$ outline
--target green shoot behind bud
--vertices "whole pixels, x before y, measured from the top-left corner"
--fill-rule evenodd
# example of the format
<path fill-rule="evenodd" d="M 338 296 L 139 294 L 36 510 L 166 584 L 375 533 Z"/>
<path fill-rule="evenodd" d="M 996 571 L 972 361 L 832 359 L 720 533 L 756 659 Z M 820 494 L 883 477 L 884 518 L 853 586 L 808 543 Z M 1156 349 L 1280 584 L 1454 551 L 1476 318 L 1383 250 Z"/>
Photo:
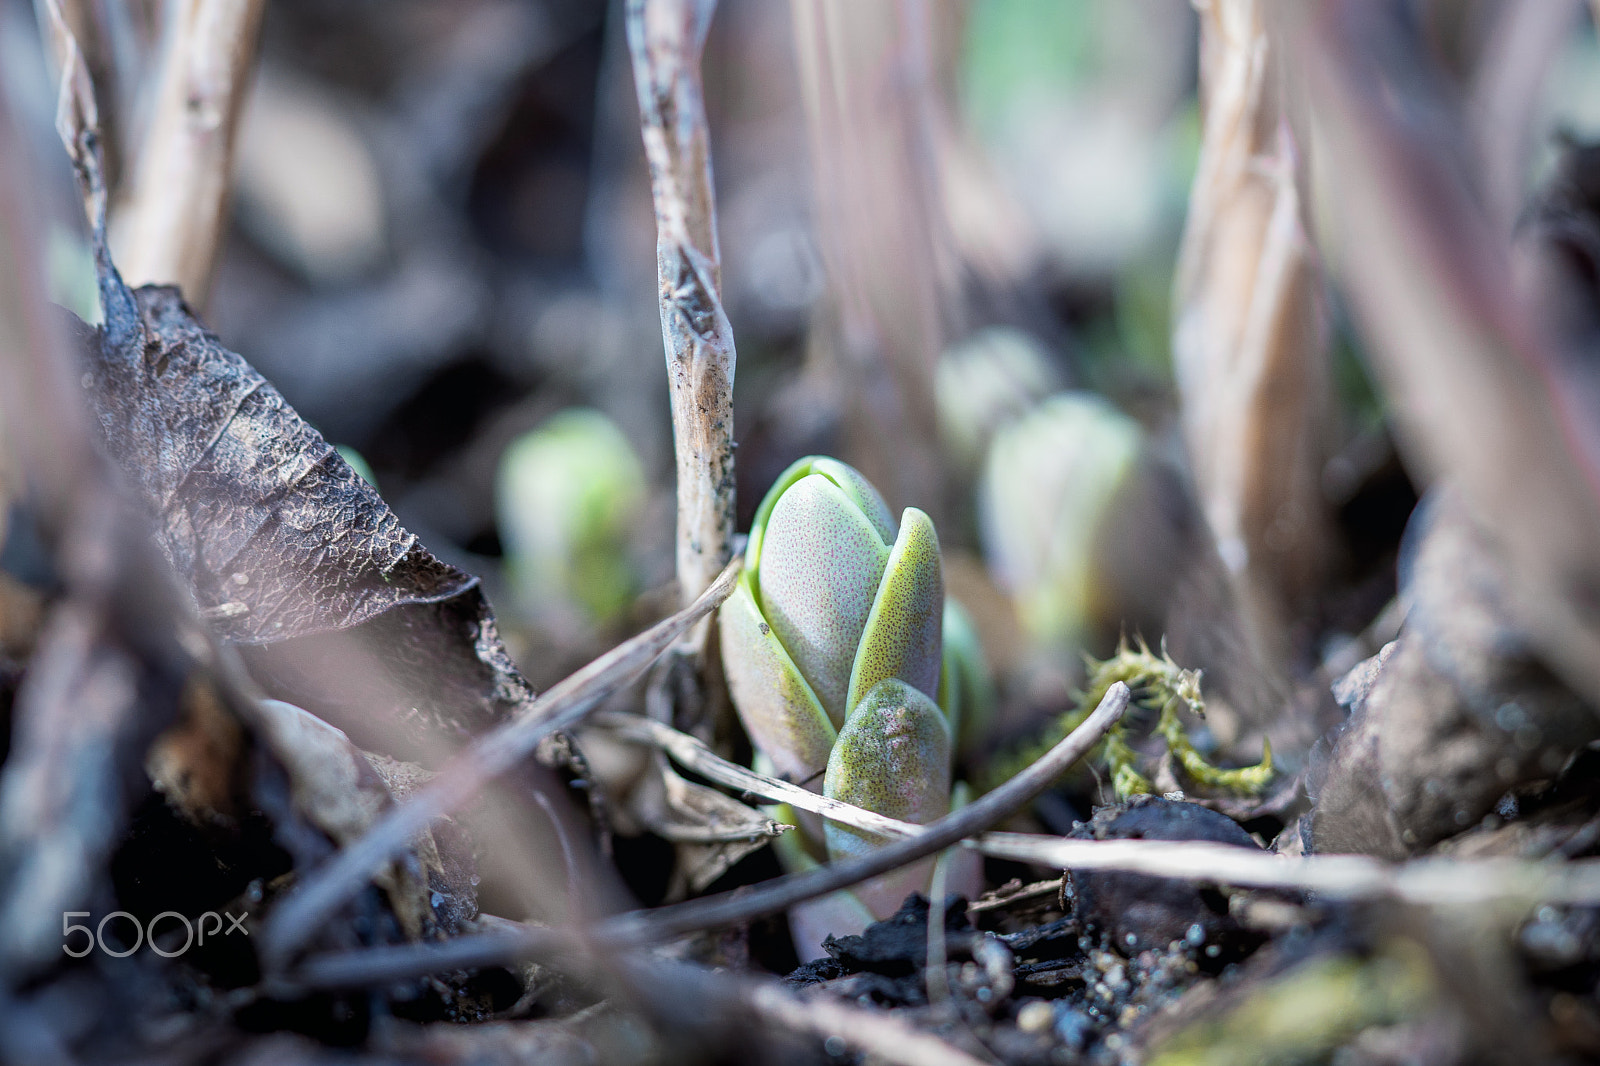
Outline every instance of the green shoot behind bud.
<path fill-rule="evenodd" d="M 629 557 L 629 542 L 645 499 L 646 483 L 642 465 L 624 434 L 603 414 L 587 409 L 564 410 L 512 443 L 503 456 L 497 478 L 497 505 L 499 528 L 513 584 L 523 605 L 534 614 L 572 604 L 594 622 L 604 622 L 626 606 L 635 592 L 635 573 Z"/>

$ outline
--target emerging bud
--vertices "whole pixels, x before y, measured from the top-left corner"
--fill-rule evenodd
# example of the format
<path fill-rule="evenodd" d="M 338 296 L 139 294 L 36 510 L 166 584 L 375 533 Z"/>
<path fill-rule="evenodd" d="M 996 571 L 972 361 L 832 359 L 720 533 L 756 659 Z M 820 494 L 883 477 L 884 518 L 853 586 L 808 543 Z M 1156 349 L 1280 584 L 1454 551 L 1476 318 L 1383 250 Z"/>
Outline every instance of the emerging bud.
<path fill-rule="evenodd" d="M 907 507 L 897 527 L 877 491 L 854 469 L 833 459 L 809 456 L 790 467 L 769 491 L 753 521 L 741 583 L 720 611 L 721 648 L 733 701 L 758 752 L 780 776 L 821 789 L 825 795 L 892 817 L 922 824 L 950 810 L 954 720 L 963 707 L 982 713 L 982 669 L 969 628 L 945 603 L 938 537 L 926 513 Z M 908 892 L 928 889 L 930 860 L 797 909 L 790 919 L 803 953 L 816 950 L 823 932 L 857 932 L 871 917 L 888 918 Z M 779 849 L 791 865 L 861 853 L 882 843 L 877 838 L 831 823 L 821 833 Z M 950 616 L 964 635 L 953 652 L 944 646 L 943 628 Z M 972 877 L 962 877 L 952 890 L 967 890 Z"/>
<path fill-rule="evenodd" d="M 791 466 L 769 491 L 754 520 L 739 588 L 721 610 L 722 646 L 731 692 L 748 733 L 779 773 L 797 781 L 811 780 L 824 768 L 838 733 L 867 692 L 884 679 L 898 679 L 932 700 L 938 695 L 942 655 L 943 584 L 937 536 L 926 513 L 907 507 L 897 530 L 881 497 L 855 469 L 829 458 L 808 457 Z"/>

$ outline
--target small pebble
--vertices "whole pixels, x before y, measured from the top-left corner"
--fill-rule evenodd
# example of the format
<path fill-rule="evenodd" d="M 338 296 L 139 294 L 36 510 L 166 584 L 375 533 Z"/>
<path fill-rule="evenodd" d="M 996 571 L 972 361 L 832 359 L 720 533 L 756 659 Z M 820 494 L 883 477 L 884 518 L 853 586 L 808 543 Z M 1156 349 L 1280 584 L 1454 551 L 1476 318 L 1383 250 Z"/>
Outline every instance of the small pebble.
<path fill-rule="evenodd" d="M 1055 1012 L 1052 1007 L 1044 1001 L 1034 1000 L 1023 1006 L 1017 1014 L 1017 1026 L 1024 1032 L 1035 1033 L 1044 1031 L 1053 1025 Z"/>

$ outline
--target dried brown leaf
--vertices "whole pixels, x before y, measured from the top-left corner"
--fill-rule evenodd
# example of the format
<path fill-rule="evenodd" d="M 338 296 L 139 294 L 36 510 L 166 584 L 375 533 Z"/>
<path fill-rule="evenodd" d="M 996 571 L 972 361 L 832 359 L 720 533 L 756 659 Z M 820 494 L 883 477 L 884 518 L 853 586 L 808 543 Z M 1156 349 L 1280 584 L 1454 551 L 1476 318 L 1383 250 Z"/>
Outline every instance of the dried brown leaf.
<path fill-rule="evenodd" d="M 257 371 L 198 324 L 172 288 L 146 287 L 129 293 L 113 271 L 103 271 L 108 322 L 91 336 L 87 391 L 110 453 L 156 518 L 160 545 L 202 613 L 224 640 L 241 646 L 253 672 L 269 691 L 352 730 L 363 745 L 408 754 L 417 738 L 479 731 L 534 694 L 507 656 L 476 578 L 436 559 L 405 529 L 380 497 Z M 365 626 L 353 639 L 337 636 Z"/>

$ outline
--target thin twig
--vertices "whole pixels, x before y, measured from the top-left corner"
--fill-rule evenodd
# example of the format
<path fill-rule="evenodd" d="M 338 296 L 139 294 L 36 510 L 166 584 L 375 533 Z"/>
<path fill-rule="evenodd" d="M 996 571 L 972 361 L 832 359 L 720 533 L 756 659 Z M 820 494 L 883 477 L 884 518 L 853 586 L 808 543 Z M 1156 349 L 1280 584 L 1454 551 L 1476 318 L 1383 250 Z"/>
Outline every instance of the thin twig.
<path fill-rule="evenodd" d="M 102 491 L 90 443 L 89 420 L 80 398 L 68 342 L 58 317 L 51 314 L 42 283 L 44 255 L 40 226 L 42 186 L 8 98 L 0 84 L 0 354 L 0 417 L 4 420 L 10 453 L 21 471 L 28 471 L 33 503 L 51 527 L 65 527 L 78 504 Z M 64 142 L 70 146 L 97 123 L 95 102 L 84 59 L 56 4 L 45 4 L 49 33 L 61 77 L 56 124 Z M 93 222 L 92 196 L 86 188 L 83 194 Z"/>
<path fill-rule="evenodd" d="M 740 996 L 759 1016 L 799 1032 L 809 1032 L 824 1038 L 838 1037 L 845 1045 L 866 1053 L 879 1061 L 915 1066 L 984 1066 L 983 1061 L 930 1034 L 917 1031 L 887 1012 L 864 1010 L 821 994 L 803 999 L 785 991 L 773 981 L 761 980 L 748 981 L 742 976 Z"/>
<path fill-rule="evenodd" d="M 531 755 L 544 736 L 573 726 L 606 698 L 641 675 L 653 661 L 702 618 L 717 608 L 733 589 L 742 561 L 733 560 L 715 582 L 690 606 L 608 652 L 522 708 L 511 721 L 480 738 L 448 764 L 429 784 L 379 820 L 369 831 L 313 874 L 272 912 L 263 931 L 263 958 L 271 965 L 279 965 L 306 943 L 339 906 L 359 892 L 368 879 L 407 847 L 413 836 L 439 817 L 465 806 L 489 783 Z"/>
<path fill-rule="evenodd" d="M 771 880 L 758 886 L 650 910 L 628 912 L 598 923 L 583 932 L 530 926 L 455 939 L 441 944 L 423 943 L 322 956 L 308 960 L 294 975 L 294 983 L 307 987 L 359 987 L 431 973 L 506 963 L 526 957 L 582 953 L 600 948 L 618 950 L 666 941 L 693 931 L 748 921 L 889 872 L 984 830 L 1022 808 L 1095 747 L 1126 710 L 1131 696 L 1125 684 L 1114 684 L 1088 719 L 1036 762 L 990 793 L 926 826 L 914 837 L 895 841 L 858 858 Z M 267 929 L 286 923 L 282 907 Z"/>
<path fill-rule="evenodd" d="M 728 973 L 693 964 L 602 955 L 584 968 L 598 976 L 609 971 L 621 978 L 634 1001 L 652 1013 L 682 1027 L 689 1004 L 690 1025 L 740 1034 L 775 1027 L 818 1038 L 826 1044 L 841 1043 L 846 1048 L 862 1052 L 872 1061 L 911 1066 L 980 1066 L 980 1061 L 933 1034 L 921 1032 L 889 1013 L 859 1008 L 818 990 L 808 994 L 795 994 L 775 980 L 747 973 Z"/>
<path fill-rule="evenodd" d="M 1431 906 L 1487 903 L 1502 900 L 1582 904 L 1600 902 L 1600 860 L 1537 862 L 1507 859 L 1471 859 L 1426 858 L 1395 865 L 1360 855 L 1324 855 L 1292 858 L 1216 843 L 1136 840 L 1091 841 L 1024 834 L 990 833 L 969 845 L 989 856 L 1072 870 L 1117 870 L 1241 887 L 1308 891 L 1329 899 L 1364 900 L 1387 898 Z"/>
<path fill-rule="evenodd" d="M 1469 905 L 1509 901 L 1590 905 L 1600 902 L 1600 860 L 1534 862 L 1509 859 L 1419 859 L 1392 865 L 1360 855 L 1338 855 L 1289 858 L 1228 845 L 1205 842 L 1138 840 L 1095 841 L 999 832 L 985 834 L 968 845 L 989 856 L 1072 870 L 1112 870 L 1247 888 L 1265 888 L 1309 892 L 1327 899 L 1352 900 L 1392 899 L 1425 906 Z M 443 944 L 416 944 L 314 957 L 295 977 L 305 987 L 359 987 L 436 972 L 510 962 L 521 957 L 578 951 L 580 942 L 571 932 L 523 925 L 516 929 L 457 939 Z M 636 946 L 644 940 L 614 936 L 610 931 L 640 914 L 636 912 L 596 925 L 594 942 L 614 947 Z"/>
<path fill-rule="evenodd" d="M 1005 907 L 1021 901 L 1059 893 L 1061 882 L 1060 876 L 1031 883 L 1008 893 L 990 898 L 979 899 L 968 906 L 969 913 L 980 913 Z"/>
<path fill-rule="evenodd" d="M 806 872 L 771 880 L 750 890 L 692 900 L 671 906 L 619 916 L 603 924 L 608 938 L 652 942 L 704 928 L 714 928 L 749 920 L 884 874 L 980 832 L 1016 812 L 1059 779 L 1060 775 L 1089 753 L 1126 711 L 1130 697 L 1128 688 L 1120 683 L 1113 686 L 1089 718 L 1036 762 L 1004 784 L 971 803 L 923 827 L 915 837 L 894 841 L 849 862 L 832 862 Z"/>
<path fill-rule="evenodd" d="M 114 181 L 127 151 L 135 122 L 132 114 L 139 101 L 139 75 L 143 62 L 134 23 L 142 21 L 129 4 L 112 4 L 97 0 L 35 0 L 34 7 L 46 36 L 55 35 L 50 23 L 59 19 L 80 46 L 89 76 L 102 91 L 99 103 L 102 112 L 99 128 L 108 181 Z M 60 60 L 59 42 L 52 42 L 53 62 Z M 51 70 L 58 79 L 62 68 L 56 64 Z"/>
<path fill-rule="evenodd" d="M 205 307 L 214 264 L 226 223 L 235 136 L 256 50 L 255 43 L 266 0 L 196 0 L 183 6 L 163 61 L 161 83 L 149 132 L 131 172 L 130 193 L 117 213 L 118 259 L 129 284 L 177 283 L 190 306 L 198 311 Z"/>
<path fill-rule="evenodd" d="M 626 26 L 642 120 L 643 141 L 649 163 L 658 234 L 657 249 L 660 309 L 675 440 L 678 509 L 676 563 L 682 598 L 686 603 L 708 585 L 731 557 L 735 518 L 732 392 L 736 359 L 733 335 L 720 298 L 721 280 L 708 131 L 699 72 L 700 59 L 715 0 L 627 0 Z M 708 627 L 698 628 L 693 641 L 701 645 Z"/>
<path fill-rule="evenodd" d="M 59 933 L 51 934 L 51 916 L 90 897 L 94 870 L 103 869 L 126 821 L 125 797 L 98 772 L 138 766 L 176 707 L 154 695 L 174 678 L 207 676 L 230 711 L 244 716 L 259 700 L 232 653 L 215 645 L 137 518 L 123 504 L 109 467 L 98 454 L 80 380 L 82 354 L 64 333 L 65 318 L 50 309 L 42 288 L 39 191 L 43 187 L 0 84 L 0 416 L 5 450 L 16 458 L 63 589 L 43 631 L 13 713 L 14 735 L 0 820 L 15 829 L 0 849 L 9 884 L 0 896 L 0 966 L 10 980 L 59 958 Z M 81 51 L 53 2 L 44 8 L 61 73 L 56 125 L 76 171 L 92 228 L 109 331 L 132 316 L 128 298 L 104 251 L 104 203 L 96 101 Z"/>
<path fill-rule="evenodd" d="M 771 802 L 787 804 L 884 838 L 899 839 L 914 836 L 922 831 L 922 826 L 892 818 L 821 795 L 787 782 L 758 773 L 719 757 L 696 738 L 651 719 L 619 712 L 603 712 L 594 716 L 593 724 L 607 729 L 619 736 L 658 747 L 683 767 L 721 785 Z"/>

